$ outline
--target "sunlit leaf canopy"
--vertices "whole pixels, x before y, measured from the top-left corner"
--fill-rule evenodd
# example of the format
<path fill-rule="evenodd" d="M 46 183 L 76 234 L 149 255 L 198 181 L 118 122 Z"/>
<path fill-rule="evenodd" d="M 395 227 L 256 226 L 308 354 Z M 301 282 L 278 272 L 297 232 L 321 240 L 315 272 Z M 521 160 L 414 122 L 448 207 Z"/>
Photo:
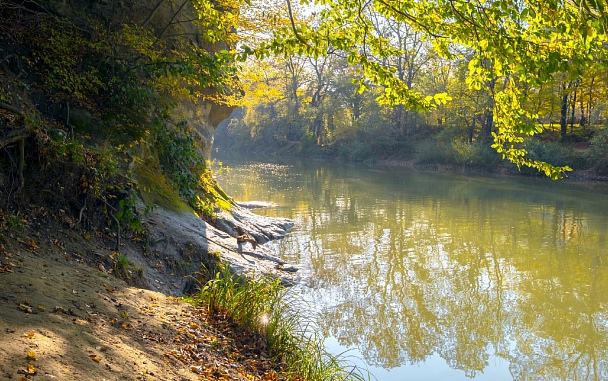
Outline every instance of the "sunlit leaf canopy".
<path fill-rule="evenodd" d="M 344 55 L 349 63 L 359 68 L 364 79 L 359 85 L 362 92 L 370 82 L 383 87 L 383 92 L 377 99 L 381 104 L 392 105 L 402 104 L 412 110 L 421 111 L 430 110 L 450 100 L 450 94 L 422 94 L 411 89 L 395 75 L 395 71 L 385 58 L 401 54 L 387 38 L 376 33 L 373 24 L 376 14 L 388 20 L 407 24 L 431 42 L 434 50 L 444 58 L 455 60 L 464 49 L 471 51 L 474 57 L 470 62 L 467 83 L 473 89 L 487 88 L 495 99 L 493 112 L 495 128 L 492 147 L 513 163 L 538 169 L 553 179 L 561 178 L 570 169 L 527 158 L 525 150 L 519 147 L 525 138 L 541 131 L 532 121 L 538 116 L 523 106 L 526 101 L 522 86 L 538 87 L 558 75 L 566 76 L 572 80 L 578 79 L 587 68 L 606 66 L 608 18 L 608 7 L 602 0 L 523 0 L 519 1 L 425 0 L 327 0 L 296 3 L 286 0 L 289 23 L 278 23 L 271 39 L 257 42 L 254 46 L 242 46 L 242 57 L 255 54 L 259 58 L 275 55 L 300 55 L 316 57 L 332 54 Z M 310 7 L 316 17 L 301 21 L 293 10 L 297 6 Z"/>

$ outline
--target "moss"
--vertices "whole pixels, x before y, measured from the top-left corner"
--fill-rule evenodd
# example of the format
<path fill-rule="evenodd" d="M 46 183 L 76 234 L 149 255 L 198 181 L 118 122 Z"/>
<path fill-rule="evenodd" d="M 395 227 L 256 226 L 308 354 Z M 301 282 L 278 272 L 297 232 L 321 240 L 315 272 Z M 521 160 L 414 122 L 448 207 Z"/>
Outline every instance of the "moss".
<path fill-rule="evenodd" d="M 209 221 L 215 219 L 215 214 L 218 209 L 220 210 L 229 211 L 233 205 L 233 201 L 221 188 L 217 182 L 212 176 L 212 172 L 206 168 L 202 174 L 198 176 L 198 181 L 196 185 L 195 193 L 190 199 L 190 204 L 197 214 L 200 217 Z"/>
<path fill-rule="evenodd" d="M 171 185 L 161 171 L 157 163 L 153 159 L 149 159 L 144 162 L 136 164 L 134 170 L 139 187 L 140 194 L 144 201 L 149 205 L 155 204 L 165 209 L 179 212 L 186 211 L 191 211 L 191 208 L 182 200 L 177 192 Z"/>

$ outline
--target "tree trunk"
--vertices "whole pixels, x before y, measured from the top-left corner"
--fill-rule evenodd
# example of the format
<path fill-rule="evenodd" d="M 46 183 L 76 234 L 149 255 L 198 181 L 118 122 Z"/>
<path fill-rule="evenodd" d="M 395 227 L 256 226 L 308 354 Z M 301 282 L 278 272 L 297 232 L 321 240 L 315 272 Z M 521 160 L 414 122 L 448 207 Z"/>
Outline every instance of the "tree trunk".
<path fill-rule="evenodd" d="M 570 132 L 572 135 L 573 131 L 573 127 L 575 116 L 576 102 L 577 98 L 577 94 L 576 87 L 573 93 L 571 108 L 571 113 L 570 128 Z"/>
<path fill-rule="evenodd" d="M 323 115 L 319 112 L 318 112 L 314 119 L 313 126 L 313 131 L 317 145 L 321 145 L 321 138 L 323 119 Z"/>
<path fill-rule="evenodd" d="M 471 126 L 470 124 L 469 130 L 469 134 L 468 139 L 469 143 L 472 143 L 473 141 L 474 132 L 476 127 L 476 116 L 474 115 L 472 119 Z"/>
<path fill-rule="evenodd" d="M 484 112 L 482 116 L 481 125 L 480 139 L 483 141 L 486 141 L 490 139 L 492 135 L 491 135 L 493 124 L 493 110 L 488 108 Z"/>
<path fill-rule="evenodd" d="M 563 87 L 564 93 L 562 97 L 560 113 L 560 118 L 561 138 L 564 140 L 567 134 L 567 120 L 568 102 L 569 94 L 565 93 L 566 88 L 565 84 Z"/>
<path fill-rule="evenodd" d="M 397 136 L 401 138 L 407 135 L 406 126 L 405 127 L 404 115 L 405 111 L 403 105 L 398 105 L 393 108 L 394 128 Z"/>

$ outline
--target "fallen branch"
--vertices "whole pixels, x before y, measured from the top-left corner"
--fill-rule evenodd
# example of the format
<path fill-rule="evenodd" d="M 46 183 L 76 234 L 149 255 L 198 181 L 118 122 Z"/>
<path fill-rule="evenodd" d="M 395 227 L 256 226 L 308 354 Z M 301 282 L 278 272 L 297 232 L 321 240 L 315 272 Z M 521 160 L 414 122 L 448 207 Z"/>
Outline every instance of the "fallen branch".
<path fill-rule="evenodd" d="M 25 159 L 25 138 L 21 138 L 18 142 L 19 152 L 18 168 L 19 184 L 19 189 L 23 188 L 25 183 L 24 175 Z"/>
<path fill-rule="evenodd" d="M 4 109 L 23 117 L 24 115 L 22 111 L 17 108 L 7 104 L 0 102 L 0 108 Z"/>
<path fill-rule="evenodd" d="M 77 224 L 78 225 L 80 225 L 81 221 L 82 221 L 83 213 L 87 206 L 87 199 L 85 196 L 84 203 L 83 207 L 80 210 L 79 214 L 79 218 Z"/>
<path fill-rule="evenodd" d="M 28 137 L 30 133 L 30 129 L 27 127 L 22 128 L 17 130 L 13 130 L 7 134 L 2 136 L 0 136 L 0 148 L 1 148 L 7 145 L 24 139 Z"/>
<path fill-rule="evenodd" d="M 120 253 L 120 236 L 121 232 L 120 223 L 116 216 L 110 211 L 108 211 L 108 215 L 115 221 L 116 225 L 116 233 L 117 237 L 115 249 L 116 252 Z M 99 198 L 100 200 L 104 202 L 106 206 L 115 211 L 116 209 L 111 205 L 104 199 L 103 198 Z"/>

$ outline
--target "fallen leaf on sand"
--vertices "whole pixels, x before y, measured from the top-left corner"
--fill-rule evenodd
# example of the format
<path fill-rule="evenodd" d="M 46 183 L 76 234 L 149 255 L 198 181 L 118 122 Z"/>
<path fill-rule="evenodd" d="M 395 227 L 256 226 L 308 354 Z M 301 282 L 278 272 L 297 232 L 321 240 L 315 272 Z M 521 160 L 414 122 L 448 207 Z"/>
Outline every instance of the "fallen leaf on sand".
<path fill-rule="evenodd" d="M 29 239 L 27 243 L 28 249 L 28 251 L 32 252 L 36 252 L 34 251 L 39 248 L 39 247 L 33 239 Z"/>
<path fill-rule="evenodd" d="M 18 370 L 18 373 L 23 374 L 30 375 L 34 375 L 36 374 L 36 370 L 35 368 L 32 364 L 28 364 L 26 369 L 24 370 Z"/>
<path fill-rule="evenodd" d="M 36 361 L 37 359 L 37 358 L 34 351 L 29 351 L 27 354 L 26 359 L 29 361 Z"/>
<path fill-rule="evenodd" d="M 19 302 L 18 308 L 19 310 L 27 313 L 30 314 L 32 313 L 32 308 L 30 306 L 20 303 Z"/>
<path fill-rule="evenodd" d="M 13 264 L 11 263 L 7 263 L 7 264 L 3 266 L 0 263 L 0 273 L 9 272 L 13 272 Z"/>
<path fill-rule="evenodd" d="M 68 314 L 68 312 L 65 308 L 58 306 L 56 306 L 54 310 L 56 312 L 65 313 L 63 314 Z"/>
<path fill-rule="evenodd" d="M 90 354 L 89 357 L 94 361 L 99 363 L 101 360 L 101 358 L 94 354 Z"/>

